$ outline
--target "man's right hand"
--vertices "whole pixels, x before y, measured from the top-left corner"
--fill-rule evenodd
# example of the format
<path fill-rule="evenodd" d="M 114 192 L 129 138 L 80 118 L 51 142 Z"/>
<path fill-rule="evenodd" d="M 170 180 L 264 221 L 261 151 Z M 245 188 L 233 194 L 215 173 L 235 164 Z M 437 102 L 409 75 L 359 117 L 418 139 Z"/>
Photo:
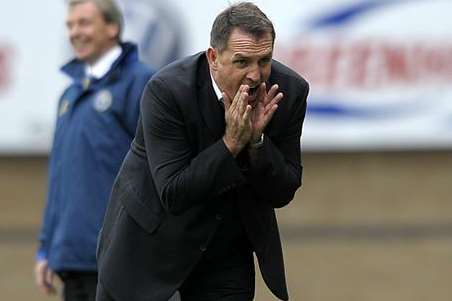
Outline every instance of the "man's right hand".
<path fill-rule="evenodd" d="M 40 291 L 47 295 L 52 295 L 56 294 L 56 289 L 53 282 L 54 277 L 54 273 L 50 268 L 48 265 L 48 261 L 43 259 L 36 261 L 35 268 L 35 280 L 36 284 Z"/>
<path fill-rule="evenodd" d="M 226 93 L 223 92 L 223 97 L 225 108 L 225 118 L 226 128 L 223 140 L 226 146 L 234 157 L 236 157 L 249 141 L 252 133 L 252 122 L 251 117 L 252 107 L 248 103 L 248 94 L 249 86 L 243 84 L 238 90 L 232 102 L 230 98 Z"/>

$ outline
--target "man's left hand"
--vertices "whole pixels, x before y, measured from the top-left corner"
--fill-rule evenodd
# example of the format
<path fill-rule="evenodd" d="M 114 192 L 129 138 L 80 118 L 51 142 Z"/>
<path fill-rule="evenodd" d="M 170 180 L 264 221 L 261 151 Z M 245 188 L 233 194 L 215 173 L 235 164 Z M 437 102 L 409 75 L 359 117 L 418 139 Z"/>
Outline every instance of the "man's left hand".
<path fill-rule="evenodd" d="M 278 106 L 279 101 L 283 98 L 283 93 L 278 91 L 278 85 L 276 84 L 273 85 L 267 93 L 265 81 L 259 87 L 257 92 L 257 96 L 256 105 L 253 110 L 252 115 L 252 132 L 251 143 L 254 143 L 260 140 L 262 134 L 265 128 L 271 119 Z"/>

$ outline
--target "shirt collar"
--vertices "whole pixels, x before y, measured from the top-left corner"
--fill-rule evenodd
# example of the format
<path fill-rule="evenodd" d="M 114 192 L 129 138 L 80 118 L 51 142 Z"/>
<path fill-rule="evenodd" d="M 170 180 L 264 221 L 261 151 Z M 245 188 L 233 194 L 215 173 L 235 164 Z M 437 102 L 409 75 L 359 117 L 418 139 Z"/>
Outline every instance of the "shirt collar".
<path fill-rule="evenodd" d="M 213 77 L 211 71 L 210 74 L 213 88 L 218 99 L 218 101 L 223 102 L 223 97 L 222 92 L 216 83 Z"/>
<path fill-rule="evenodd" d="M 102 78 L 110 69 L 117 58 L 121 55 L 122 51 L 121 46 L 117 45 L 107 51 L 103 56 L 102 56 L 93 64 L 86 64 L 85 72 L 88 77 L 93 77 L 97 79 Z"/>

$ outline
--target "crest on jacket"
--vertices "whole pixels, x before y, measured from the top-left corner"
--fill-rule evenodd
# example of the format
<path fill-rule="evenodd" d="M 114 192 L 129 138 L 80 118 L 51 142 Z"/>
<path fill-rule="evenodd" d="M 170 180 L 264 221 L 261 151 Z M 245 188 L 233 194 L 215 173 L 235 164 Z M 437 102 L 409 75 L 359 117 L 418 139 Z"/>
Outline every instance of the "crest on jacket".
<path fill-rule="evenodd" d="M 103 89 L 98 92 L 95 97 L 93 103 L 94 108 L 99 112 L 103 112 L 110 108 L 113 99 L 112 95 L 110 91 L 106 89 Z"/>

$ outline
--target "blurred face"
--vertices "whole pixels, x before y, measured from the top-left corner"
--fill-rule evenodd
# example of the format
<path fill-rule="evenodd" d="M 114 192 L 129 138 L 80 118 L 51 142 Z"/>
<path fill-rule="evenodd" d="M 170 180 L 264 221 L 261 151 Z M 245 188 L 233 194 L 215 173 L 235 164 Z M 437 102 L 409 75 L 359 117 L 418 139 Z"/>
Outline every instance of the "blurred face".
<path fill-rule="evenodd" d="M 234 29 L 231 33 L 226 49 L 221 53 L 213 48 L 209 48 L 207 54 L 211 71 L 214 78 L 220 89 L 233 99 L 241 84 L 245 84 L 250 87 L 249 94 L 251 96 L 249 102 L 251 105 L 256 99 L 256 91 L 258 86 L 269 78 L 271 70 L 271 63 L 273 48 L 273 42 L 271 33 L 265 34 L 258 39 L 238 29 Z"/>
<path fill-rule="evenodd" d="M 87 63 L 93 63 L 107 51 L 117 43 L 117 37 L 119 30 L 118 25 L 114 24 L 106 23 L 100 11 L 93 2 L 86 2 L 69 7 L 69 10 L 66 23 L 70 42 L 73 48 L 76 58 Z"/>

